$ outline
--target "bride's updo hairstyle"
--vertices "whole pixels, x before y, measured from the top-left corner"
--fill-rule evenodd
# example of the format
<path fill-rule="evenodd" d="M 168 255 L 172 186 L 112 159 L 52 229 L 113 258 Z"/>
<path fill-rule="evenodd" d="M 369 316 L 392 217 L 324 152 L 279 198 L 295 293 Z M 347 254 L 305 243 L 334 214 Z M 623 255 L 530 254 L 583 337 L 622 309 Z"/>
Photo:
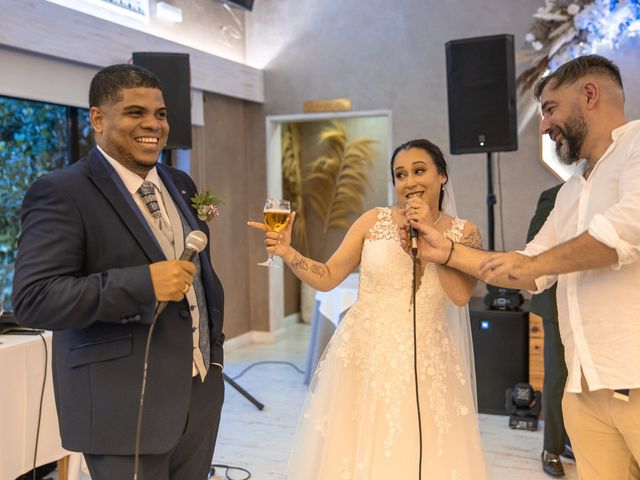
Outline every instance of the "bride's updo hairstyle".
<path fill-rule="evenodd" d="M 436 167 L 437 171 L 448 179 L 447 166 L 442 152 L 438 146 L 425 139 L 415 139 L 399 145 L 394 151 L 392 155 L 390 165 L 392 182 L 395 186 L 394 166 L 395 158 L 399 152 L 414 149 L 420 149 L 426 152 L 432 159 Z M 440 189 L 438 209 L 442 211 L 442 206 L 444 194 L 444 189 Z"/>

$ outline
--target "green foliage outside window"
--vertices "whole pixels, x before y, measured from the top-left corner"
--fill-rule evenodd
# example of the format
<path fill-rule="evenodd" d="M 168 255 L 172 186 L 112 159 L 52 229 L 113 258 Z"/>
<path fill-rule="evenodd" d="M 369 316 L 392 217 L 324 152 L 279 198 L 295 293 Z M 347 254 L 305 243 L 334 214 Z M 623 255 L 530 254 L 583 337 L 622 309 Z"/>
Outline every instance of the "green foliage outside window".
<path fill-rule="evenodd" d="M 77 109 L 57 105 L 0 97 L 0 296 L 6 310 L 11 310 L 10 299 L 15 259 L 17 252 L 17 241 L 20 230 L 20 215 L 22 200 L 27 189 L 38 177 L 67 165 L 73 160 L 69 137 L 80 138 L 80 145 L 73 151 L 86 150 L 90 144 L 88 122 L 86 111 L 79 115 L 79 135 L 73 134 L 70 125 L 77 122 L 70 122 L 70 112 L 77 112 Z"/>

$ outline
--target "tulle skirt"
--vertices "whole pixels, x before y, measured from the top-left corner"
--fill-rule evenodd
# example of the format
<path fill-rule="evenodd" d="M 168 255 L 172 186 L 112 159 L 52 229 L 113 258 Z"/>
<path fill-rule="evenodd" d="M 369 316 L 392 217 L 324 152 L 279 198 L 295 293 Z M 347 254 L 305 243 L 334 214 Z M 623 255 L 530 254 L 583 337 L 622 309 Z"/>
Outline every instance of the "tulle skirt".
<path fill-rule="evenodd" d="M 358 318 L 357 309 L 353 309 L 338 328 L 319 364 L 303 408 L 290 457 L 286 479 L 291 480 L 365 480 L 418 479 L 419 469 L 420 438 L 414 375 L 412 344 L 412 338 L 394 340 L 391 346 L 381 347 L 385 340 L 375 341 L 371 335 L 354 331 Z M 420 409 L 422 433 L 422 480 L 484 480 L 487 476 L 471 390 L 461 371 L 456 366 L 455 355 L 443 340 L 438 345 L 422 348 L 418 358 Z M 395 349 L 393 355 L 385 354 L 390 347 Z"/>

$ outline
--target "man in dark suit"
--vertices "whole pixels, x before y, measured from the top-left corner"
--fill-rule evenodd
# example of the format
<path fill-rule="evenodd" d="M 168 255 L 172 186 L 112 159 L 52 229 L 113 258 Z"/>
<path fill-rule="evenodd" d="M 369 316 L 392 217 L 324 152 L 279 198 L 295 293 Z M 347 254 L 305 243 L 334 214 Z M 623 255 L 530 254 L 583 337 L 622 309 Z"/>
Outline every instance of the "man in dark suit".
<path fill-rule="evenodd" d="M 222 373 L 223 351 L 223 289 L 211 266 L 208 248 L 195 257 L 195 263 L 177 260 L 183 251 L 185 236 L 194 229 L 209 233 L 206 224 L 199 221 L 189 203 L 197 188 L 187 174 L 156 162 L 170 132 L 160 82 L 151 72 L 133 65 L 113 65 L 98 72 L 91 83 L 89 97 L 91 122 L 97 145 L 83 161 L 36 180 L 25 195 L 12 301 L 17 319 L 22 325 L 53 330 L 53 370 L 55 394 L 63 446 L 68 450 L 84 452 L 93 480 L 127 479 L 133 477 L 136 426 L 143 373 L 145 343 L 159 302 L 169 302 L 157 319 L 151 342 L 141 434 L 139 479 L 206 479 L 212 458 L 224 393 Z"/>
<path fill-rule="evenodd" d="M 542 317 L 544 330 L 544 363 L 545 369 L 543 385 L 542 402 L 544 417 L 544 439 L 542 457 L 543 470 L 548 474 L 555 477 L 565 476 L 564 469 L 560 457 L 564 452 L 568 439 L 564 426 L 562 410 L 562 398 L 567 377 L 567 370 L 564 358 L 564 350 L 560 336 L 556 297 L 556 285 L 539 294 L 533 295 L 530 304 L 530 311 Z M 531 220 L 527 236 L 527 242 L 532 240 L 544 224 L 555 203 L 556 196 L 562 185 L 562 183 L 541 193 L 538 201 L 536 210 Z"/>

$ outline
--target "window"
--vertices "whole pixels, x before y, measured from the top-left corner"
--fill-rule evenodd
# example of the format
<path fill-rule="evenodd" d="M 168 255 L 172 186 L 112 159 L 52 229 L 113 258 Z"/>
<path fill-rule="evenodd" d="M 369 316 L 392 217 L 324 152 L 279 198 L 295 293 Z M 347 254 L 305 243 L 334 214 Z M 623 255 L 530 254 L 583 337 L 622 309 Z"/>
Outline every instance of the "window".
<path fill-rule="evenodd" d="M 7 97 L 0 97 L 0 297 L 6 311 L 11 311 L 10 299 L 12 286 L 15 259 L 17 252 L 17 240 L 20 229 L 20 213 L 23 196 L 28 188 L 35 179 L 51 171 L 65 167 L 87 154 L 93 144 L 88 114 L 89 110 Z"/>

